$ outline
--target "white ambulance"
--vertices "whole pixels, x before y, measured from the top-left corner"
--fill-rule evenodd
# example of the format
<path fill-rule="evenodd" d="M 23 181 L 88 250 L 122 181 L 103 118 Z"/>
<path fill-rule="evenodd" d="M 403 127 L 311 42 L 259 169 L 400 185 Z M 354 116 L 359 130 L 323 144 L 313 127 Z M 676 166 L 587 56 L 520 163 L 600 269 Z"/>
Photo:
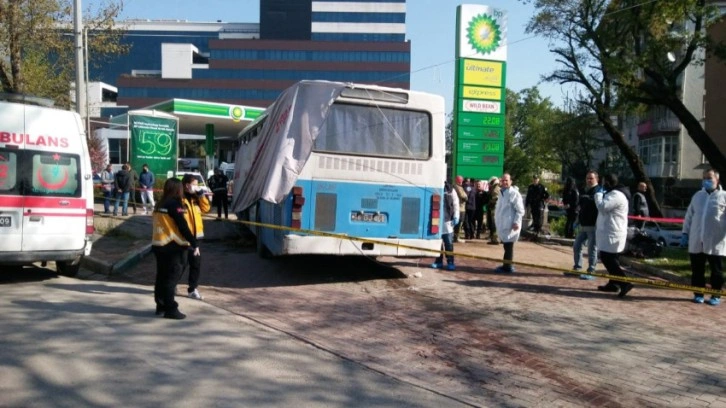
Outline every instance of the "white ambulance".
<path fill-rule="evenodd" d="M 91 254 L 93 228 L 93 185 L 91 163 L 83 126 L 79 115 L 73 112 L 27 103 L 32 99 L 14 95 L 0 95 L 0 271 L 36 262 L 54 261 L 60 274 L 71 276 L 77 275 L 82 257 Z"/>

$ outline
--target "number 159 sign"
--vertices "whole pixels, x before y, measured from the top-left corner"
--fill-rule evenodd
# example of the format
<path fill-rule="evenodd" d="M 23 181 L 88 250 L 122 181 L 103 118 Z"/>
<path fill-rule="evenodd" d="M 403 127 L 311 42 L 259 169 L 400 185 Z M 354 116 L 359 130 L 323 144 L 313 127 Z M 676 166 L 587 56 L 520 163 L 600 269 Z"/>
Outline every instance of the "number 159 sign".
<path fill-rule="evenodd" d="M 151 112 L 151 114 L 135 114 L 129 112 L 129 127 L 131 142 L 131 165 L 139 173 L 143 164 L 147 164 L 151 172 L 157 176 L 166 177 L 167 171 L 176 171 L 178 151 L 178 118 L 158 112 Z"/>

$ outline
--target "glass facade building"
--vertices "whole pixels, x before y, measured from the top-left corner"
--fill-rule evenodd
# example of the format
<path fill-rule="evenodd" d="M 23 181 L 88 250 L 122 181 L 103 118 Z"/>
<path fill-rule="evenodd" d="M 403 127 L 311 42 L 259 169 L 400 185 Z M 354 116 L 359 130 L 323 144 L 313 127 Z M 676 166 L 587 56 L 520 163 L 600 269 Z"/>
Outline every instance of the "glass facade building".
<path fill-rule="evenodd" d="M 317 1 L 260 0 L 260 23 L 197 23 L 182 21 L 150 21 L 142 20 L 125 22 L 126 33 L 123 41 L 130 46 L 130 54 L 97 65 L 91 64 L 89 76 L 91 80 L 104 82 L 118 87 L 118 105 L 125 105 L 134 110 L 173 98 L 193 99 L 251 106 L 266 107 L 286 88 L 300 80 L 311 79 L 364 83 L 408 89 L 410 85 L 410 43 L 405 40 L 405 0 L 367 1 Z"/>

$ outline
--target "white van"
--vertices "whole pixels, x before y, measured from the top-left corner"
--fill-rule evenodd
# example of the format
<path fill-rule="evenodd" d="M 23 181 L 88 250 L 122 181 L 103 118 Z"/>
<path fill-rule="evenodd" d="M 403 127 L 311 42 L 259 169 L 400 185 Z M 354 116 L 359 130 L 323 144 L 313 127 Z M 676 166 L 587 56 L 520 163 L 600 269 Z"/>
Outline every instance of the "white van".
<path fill-rule="evenodd" d="M 26 101 L 30 99 L 12 95 L 0 95 L 0 121 L 0 271 L 35 262 L 55 261 L 58 273 L 70 276 L 77 275 L 82 257 L 91 254 L 93 228 L 93 184 L 90 158 L 82 123 L 79 115 L 73 112 L 52 108 L 8 101 L 9 97 L 20 98 Z"/>

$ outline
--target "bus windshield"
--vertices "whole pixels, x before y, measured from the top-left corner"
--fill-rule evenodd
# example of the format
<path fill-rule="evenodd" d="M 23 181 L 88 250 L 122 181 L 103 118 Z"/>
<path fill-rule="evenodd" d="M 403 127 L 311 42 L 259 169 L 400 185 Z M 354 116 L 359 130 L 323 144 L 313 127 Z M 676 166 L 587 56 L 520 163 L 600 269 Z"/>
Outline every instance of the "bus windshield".
<path fill-rule="evenodd" d="M 401 110 L 369 105 L 360 105 L 340 103 L 334 103 L 331 107 L 327 118 L 320 131 L 314 145 L 314 151 L 328 153 L 360 155 L 422 160 L 430 158 L 431 144 L 431 121 L 428 113 L 408 110 Z"/>

